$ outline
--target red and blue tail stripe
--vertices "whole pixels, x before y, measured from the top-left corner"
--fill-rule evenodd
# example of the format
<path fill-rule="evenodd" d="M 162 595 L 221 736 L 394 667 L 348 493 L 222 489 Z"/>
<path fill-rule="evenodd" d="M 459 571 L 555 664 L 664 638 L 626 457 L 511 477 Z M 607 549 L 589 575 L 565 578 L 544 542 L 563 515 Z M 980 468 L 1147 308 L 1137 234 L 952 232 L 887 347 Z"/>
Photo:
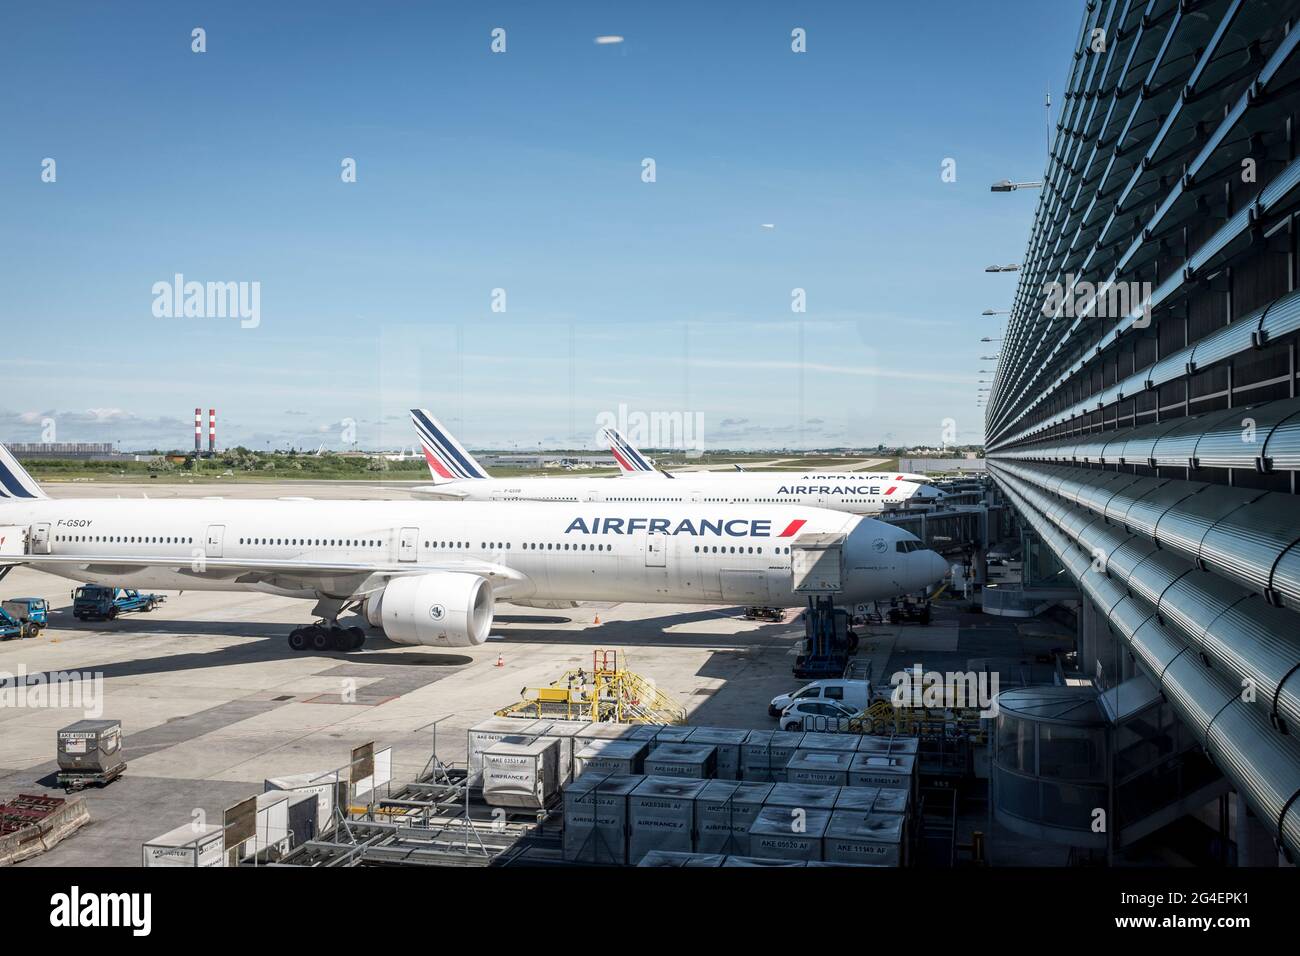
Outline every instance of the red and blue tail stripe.
<path fill-rule="evenodd" d="M 21 500 L 43 499 L 47 497 L 37 484 L 5 446 L 0 445 L 0 499 Z"/>
<path fill-rule="evenodd" d="M 448 480 L 471 479 L 486 479 L 490 477 L 469 452 L 428 412 L 422 409 L 411 409 L 412 421 L 420 438 L 424 454 L 434 477 Z"/>
<path fill-rule="evenodd" d="M 605 435 L 611 451 L 621 470 L 626 473 L 653 473 L 655 470 L 652 464 L 629 442 L 614 428 L 605 428 Z"/>

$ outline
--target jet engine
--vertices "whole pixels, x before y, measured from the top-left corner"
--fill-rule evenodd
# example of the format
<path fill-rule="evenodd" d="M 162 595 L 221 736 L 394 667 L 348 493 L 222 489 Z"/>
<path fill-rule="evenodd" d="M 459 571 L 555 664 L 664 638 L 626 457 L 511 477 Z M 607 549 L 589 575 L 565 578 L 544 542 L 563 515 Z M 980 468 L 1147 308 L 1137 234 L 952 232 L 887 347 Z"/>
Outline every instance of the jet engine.
<path fill-rule="evenodd" d="M 478 646 L 487 640 L 493 618 L 494 602 L 491 588 L 486 579 L 475 574 L 452 572 L 433 572 L 424 574 L 398 577 L 391 579 L 382 592 L 367 599 L 365 609 L 366 618 L 372 626 L 381 627 L 389 639 L 399 644 L 453 647 Z"/>

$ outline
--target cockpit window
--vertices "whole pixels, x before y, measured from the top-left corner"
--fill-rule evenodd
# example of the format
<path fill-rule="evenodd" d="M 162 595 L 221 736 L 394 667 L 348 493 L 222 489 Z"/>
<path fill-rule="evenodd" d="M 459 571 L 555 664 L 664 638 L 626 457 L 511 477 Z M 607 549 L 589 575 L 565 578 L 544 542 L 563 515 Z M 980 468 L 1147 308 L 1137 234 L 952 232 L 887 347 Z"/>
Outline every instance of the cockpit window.
<path fill-rule="evenodd" d="M 924 544 L 918 540 L 900 540 L 896 542 L 896 552 L 909 553 L 924 549 Z"/>

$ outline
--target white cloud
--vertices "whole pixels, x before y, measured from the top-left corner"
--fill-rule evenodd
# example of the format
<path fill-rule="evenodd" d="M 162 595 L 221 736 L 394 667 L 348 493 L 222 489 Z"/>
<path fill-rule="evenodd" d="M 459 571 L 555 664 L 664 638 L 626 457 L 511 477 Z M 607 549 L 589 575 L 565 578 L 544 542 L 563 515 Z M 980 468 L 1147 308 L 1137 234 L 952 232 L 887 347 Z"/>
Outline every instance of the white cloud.
<path fill-rule="evenodd" d="M 701 358 L 688 360 L 694 367 L 720 369 L 727 368 L 745 371 L 800 371 L 857 377 L 942 382 L 957 384 L 975 384 L 977 380 L 974 375 L 958 375 L 939 372 L 875 366 L 844 366 L 810 362 L 800 363 L 792 360 L 730 359 L 714 359 Z"/>

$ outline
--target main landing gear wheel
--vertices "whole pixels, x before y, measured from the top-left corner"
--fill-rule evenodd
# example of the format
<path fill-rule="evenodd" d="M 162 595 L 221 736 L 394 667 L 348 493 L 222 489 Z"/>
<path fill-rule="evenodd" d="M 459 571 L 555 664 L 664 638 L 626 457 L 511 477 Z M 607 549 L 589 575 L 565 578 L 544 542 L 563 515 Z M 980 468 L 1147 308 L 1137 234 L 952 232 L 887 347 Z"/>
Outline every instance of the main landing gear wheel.
<path fill-rule="evenodd" d="M 365 636 L 364 631 L 357 626 L 345 628 L 339 626 L 330 627 L 330 633 L 333 650 L 346 653 L 360 648 L 364 644 Z"/>
<path fill-rule="evenodd" d="M 319 652 L 349 652 L 363 647 L 366 637 L 363 629 L 355 626 L 346 628 L 336 625 L 320 623 L 294 629 L 288 636 L 288 642 L 291 649 L 297 651 L 313 650 Z"/>

